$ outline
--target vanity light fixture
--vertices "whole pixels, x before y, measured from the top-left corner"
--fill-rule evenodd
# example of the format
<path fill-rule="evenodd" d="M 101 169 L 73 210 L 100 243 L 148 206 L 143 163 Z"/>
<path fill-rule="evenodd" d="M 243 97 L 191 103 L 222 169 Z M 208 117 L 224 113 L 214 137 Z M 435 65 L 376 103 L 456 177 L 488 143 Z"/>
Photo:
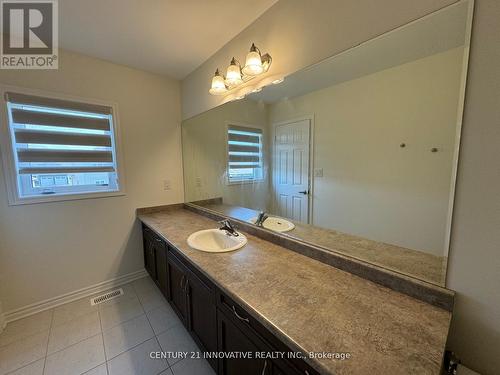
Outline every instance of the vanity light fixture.
<path fill-rule="evenodd" d="M 210 89 L 209 92 L 214 95 L 221 95 L 227 92 L 227 88 L 224 81 L 224 77 L 220 75 L 218 68 L 215 72 L 214 76 L 212 79 L 212 84 Z"/>
<path fill-rule="evenodd" d="M 222 95 L 242 84 L 247 82 L 255 77 L 268 71 L 272 62 L 271 56 L 267 53 L 263 55 L 253 42 L 250 50 L 246 57 L 245 65 L 242 69 L 241 65 L 237 59 L 233 57 L 227 69 L 225 77 L 219 73 L 219 69 L 217 69 L 212 80 L 212 84 L 209 93 L 215 95 Z"/>
<path fill-rule="evenodd" d="M 227 69 L 225 82 L 228 87 L 234 87 L 239 85 L 243 83 L 243 81 L 241 67 L 240 63 L 233 57 Z"/>
<path fill-rule="evenodd" d="M 245 65 L 242 70 L 245 75 L 250 76 L 256 76 L 268 70 L 272 60 L 271 56 L 268 53 L 262 56 L 260 50 L 256 47 L 253 42 L 249 52 L 247 55 Z"/>

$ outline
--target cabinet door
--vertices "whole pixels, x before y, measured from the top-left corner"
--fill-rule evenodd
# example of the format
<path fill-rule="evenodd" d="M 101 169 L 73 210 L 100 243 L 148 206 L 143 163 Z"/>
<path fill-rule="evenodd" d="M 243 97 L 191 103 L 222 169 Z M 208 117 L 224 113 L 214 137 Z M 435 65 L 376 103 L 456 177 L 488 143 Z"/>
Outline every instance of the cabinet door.
<path fill-rule="evenodd" d="M 156 280 L 156 270 L 155 253 L 153 240 L 152 233 L 148 229 L 144 228 L 143 231 L 144 258 L 145 268 L 153 280 Z"/>
<path fill-rule="evenodd" d="M 173 253 L 169 252 L 167 259 L 168 292 L 170 299 L 171 305 L 183 323 L 186 325 L 187 321 L 187 297 L 185 289 L 186 287 L 188 270 L 180 261 L 176 259 Z"/>
<path fill-rule="evenodd" d="M 217 315 L 218 327 L 218 351 L 229 352 L 249 352 L 254 353 L 268 350 L 264 346 L 258 345 L 244 334 L 237 326 L 218 309 Z M 269 361 L 254 358 L 250 359 L 233 359 L 221 358 L 219 361 L 219 373 L 223 375 L 271 375 Z"/>
<path fill-rule="evenodd" d="M 155 237 L 154 240 L 155 257 L 156 271 L 156 283 L 163 294 L 168 299 L 168 287 L 167 264 L 167 245 L 162 239 Z"/>
<path fill-rule="evenodd" d="M 215 295 L 214 290 L 194 274 L 190 271 L 186 287 L 188 306 L 188 321 L 187 327 L 193 337 L 202 351 L 211 351 L 215 352 L 217 349 L 217 325 L 216 318 Z M 209 362 L 213 368 L 216 368 L 216 359 L 209 359 Z"/>

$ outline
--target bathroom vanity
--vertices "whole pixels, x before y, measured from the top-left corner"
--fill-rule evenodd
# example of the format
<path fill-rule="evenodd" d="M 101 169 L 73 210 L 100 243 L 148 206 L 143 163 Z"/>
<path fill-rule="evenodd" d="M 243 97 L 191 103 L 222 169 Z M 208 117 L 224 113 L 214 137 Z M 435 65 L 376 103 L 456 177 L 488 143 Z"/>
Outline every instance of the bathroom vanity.
<path fill-rule="evenodd" d="M 208 359 L 218 374 L 357 374 L 361 373 L 382 374 L 404 373 L 427 374 L 439 374 L 451 317 L 449 311 L 418 300 L 247 233 L 248 243 L 237 251 L 221 253 L 209 253 L 192 249 L 187 243 L 188 236 L 196 231 L 218 227 L 217 221 L 186 209 L 183 204 L 155 209 L 138 210 L 138 217 L 143 226 L 145 267 L 202 351 L 267 353 L 264 359 Z"/>
<path fill-rule="evenodd" d="M 219 374 L 440 374 L 455 294 L 445 287 L 470 42 L 473 0 L 460 0 L 447 7 L 267 84 L 250 80 L 239 90 L 230 90 L 219 106 L 184 120 L 181 125 L 184 180 L 184 205 L 138 211 L 144 230 L 146 268 L 203 351 L 291 353 L 283 358 L 209 360 Z M 218 232 L 192 233 L 217 228 L 217 221 L 230 219 L 249 241 L 232 252 L 209 253 L 203 245 L 229 242 Z"/>

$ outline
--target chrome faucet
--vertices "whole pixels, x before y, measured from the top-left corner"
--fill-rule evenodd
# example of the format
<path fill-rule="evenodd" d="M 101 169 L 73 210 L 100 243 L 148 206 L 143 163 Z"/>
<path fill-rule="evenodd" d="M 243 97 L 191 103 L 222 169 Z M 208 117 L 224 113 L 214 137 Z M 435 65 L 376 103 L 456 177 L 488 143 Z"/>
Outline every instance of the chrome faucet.
<path fill-rule="evenodd" d="M 233 225 L 233 224 L 227 219 L 219 222 L 220 225 L 223 225 L 218 229 L 225 231 L 227 235 L 237 237 L 239 236 L 239 233 L 238 233 Z"/>
<path fill-rule="evenodd" d="M 263 224 L 268 217 L 268 215 L 263 211 L 261 211 L 258 216 L 255 223 L 258 226 L 262 227 L 263 225 Z"/>

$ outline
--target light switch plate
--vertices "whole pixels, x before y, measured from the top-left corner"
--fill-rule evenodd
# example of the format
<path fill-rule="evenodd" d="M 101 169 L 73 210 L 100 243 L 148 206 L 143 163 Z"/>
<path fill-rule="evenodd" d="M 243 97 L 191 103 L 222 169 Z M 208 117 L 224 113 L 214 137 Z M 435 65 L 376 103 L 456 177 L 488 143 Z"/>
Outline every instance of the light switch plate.
<path fill-rule="evenodd" d="M 317 168 L 315 169 L 314 170 L 314 177 L 323 177 L 323 168 Z"/>

